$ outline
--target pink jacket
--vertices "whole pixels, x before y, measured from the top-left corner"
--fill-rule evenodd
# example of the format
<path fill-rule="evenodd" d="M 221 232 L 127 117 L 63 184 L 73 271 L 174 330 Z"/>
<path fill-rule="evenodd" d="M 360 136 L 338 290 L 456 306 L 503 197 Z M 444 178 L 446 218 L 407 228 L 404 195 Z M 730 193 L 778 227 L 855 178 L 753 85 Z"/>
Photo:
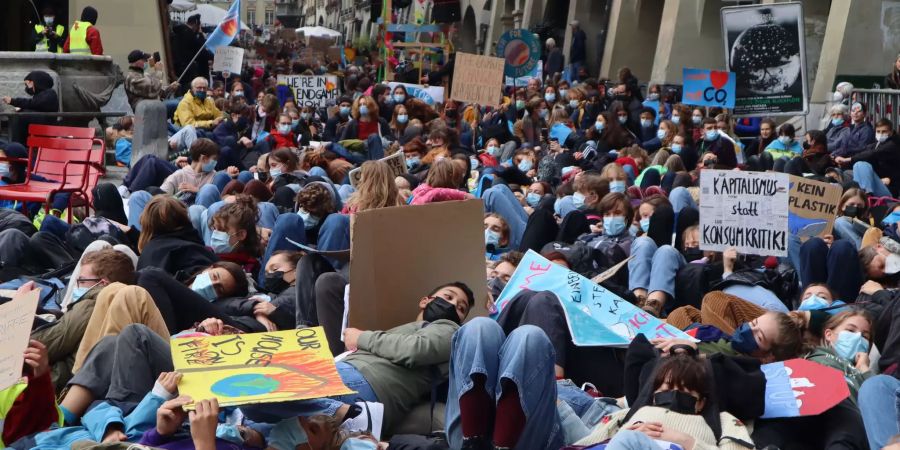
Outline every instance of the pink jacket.
<path fill-rule="evenodd" d="M 466 200 L 466 195 L 463 191 L 447 188 L 435 188 L 423 183 L 422 183 L 412 191 L 413 199 L 410 205 L 420 205 L 437 202 L 460 200 Z"/>

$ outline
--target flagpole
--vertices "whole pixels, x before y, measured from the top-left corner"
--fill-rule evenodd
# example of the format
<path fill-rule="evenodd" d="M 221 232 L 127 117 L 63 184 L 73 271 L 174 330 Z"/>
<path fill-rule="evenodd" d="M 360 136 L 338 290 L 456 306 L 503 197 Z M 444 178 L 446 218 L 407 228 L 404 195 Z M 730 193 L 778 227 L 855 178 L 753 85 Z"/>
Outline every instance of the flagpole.
<path fill-rule="evenodd" d="M 188 72 L 195 61 L 200 54 L 205 48 L 205 43 L 198 51 L 191 60 L 182 73 L 175 82 L 180 82 L 184 75 Z"/>

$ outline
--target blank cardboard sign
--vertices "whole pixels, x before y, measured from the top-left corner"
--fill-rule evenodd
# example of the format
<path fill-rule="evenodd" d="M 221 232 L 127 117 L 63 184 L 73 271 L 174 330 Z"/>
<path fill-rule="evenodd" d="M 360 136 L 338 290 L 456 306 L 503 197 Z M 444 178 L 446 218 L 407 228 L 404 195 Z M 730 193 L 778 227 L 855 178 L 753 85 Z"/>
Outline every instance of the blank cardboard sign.
<path fill-rule="evenodd" d="M 365 330 L 386 330 L 413 321 L 418 313 L 418 301 L 439 285 L 459 280 L 467 284 L 475 294 L 475 303 L 467 318 L 487 315 L 485 304 L 487 296 L 483 223 L 484 208 L 482 200 L 469 200 L 437 203 L 417 206 L 404 206 L 365 211 L 355 215 L 351 228 L 350 303 L 349 326 Z"/>
<path fill-rule="evenodd" d="M 0 306 L 0 347 L 0 389 L 5 389 L 13 385 L 21 378 L 24 361 L 24 353 L 28 345 L 32 326 L 39 299 L 40 289 L 35 289 L 27 293 L 16 296 L 10 301 Z"/>

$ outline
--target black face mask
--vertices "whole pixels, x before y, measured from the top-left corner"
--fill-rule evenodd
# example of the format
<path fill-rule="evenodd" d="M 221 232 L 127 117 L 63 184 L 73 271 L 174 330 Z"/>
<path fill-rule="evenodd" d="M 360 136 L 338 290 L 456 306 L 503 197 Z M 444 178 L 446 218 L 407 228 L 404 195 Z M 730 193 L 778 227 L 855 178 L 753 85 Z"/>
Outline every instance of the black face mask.
<path fill-rule="evenodd" d="M 696 415 L 697 398 L 694 397 L 687 393 L 675 390 L 658 392 L 653 395 L 653 405 L 664 408 L 676 413 Z"/>
<path fill-rule="evenodd" d="M 805 141 L 804 141 L 802 145 L 802 148 L 806 150 L 810 149 L 811 146 L 810 146 L 809 142 Z"/>
<path fill-rule="evenodd" d="M 854 218 L 858 217 L 859 211 L 858 207 L 855 205 L 849 205 L 844 207 L 843 214 L 844 216 Z"/>
<path fill-rule="evenodd" d="M 283 279 L 285 272 L 283 271 L 277 271 L 265 274 L 264 285 L 267 292 L 274 293 L 280 293 L 286 289 L 289 285 L 289 283 Z"/>
<path fill-rule="evenodd" d="M 496 277 L 489 280 L 487 284 L 490 292 L 494 299 L 498 298 L 507 284 L 504 280 L 498 277 Z"/>
<path fill-rule="evenodd" d="M 423 313 L 423 318 L 425 321 L 432 322 L 443 319 L 452 321 L 460 325 L 461 321 L 456 311 L 456 308 L 453 304 L 441 297 L 436 296 L 427 304 Z"/>
<path fill-rule="evenodd" d="M 28 95 L 33 96 L 35 95 L 35 89 L 32 87 L 27 87 L 26 86 L 25 91 Z"/>
<path fill-rule="evenodd" d="M 703 251 L 698 248 L 700 247 L 693 247 L 691 248 L 687 248 L 682 252 L 687 262 L 692 262 L 703 258 Z"/>

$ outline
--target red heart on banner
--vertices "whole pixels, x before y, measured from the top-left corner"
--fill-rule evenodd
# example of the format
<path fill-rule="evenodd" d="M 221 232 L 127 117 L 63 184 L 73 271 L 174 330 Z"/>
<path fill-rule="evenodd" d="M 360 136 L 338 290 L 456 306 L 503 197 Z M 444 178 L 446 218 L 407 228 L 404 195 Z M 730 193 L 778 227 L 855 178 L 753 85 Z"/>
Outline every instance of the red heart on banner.
<path fill-rule="evenodd" d="M 712 84 L 716 89 L 720 89 L 726 85 L 728 81 L 729 77 L 729 72 L 717 71 L 710 71 L 710 80 Z"/>

